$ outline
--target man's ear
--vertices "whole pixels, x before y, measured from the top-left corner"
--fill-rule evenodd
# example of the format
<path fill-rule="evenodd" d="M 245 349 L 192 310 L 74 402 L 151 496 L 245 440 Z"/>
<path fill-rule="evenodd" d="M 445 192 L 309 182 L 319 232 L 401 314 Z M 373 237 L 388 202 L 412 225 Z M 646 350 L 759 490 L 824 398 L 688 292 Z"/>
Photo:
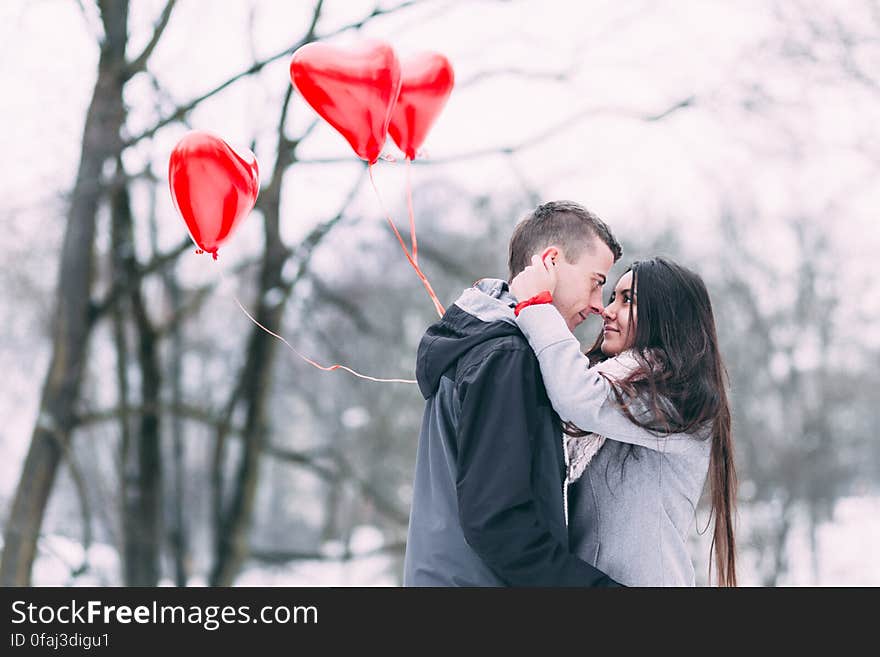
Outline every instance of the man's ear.
<path fill-rule="evenodd" d="M 541 253 L 541 259 L 545 264 L 548 268 L 552 263 L 559 264 L 559 259 L 561 255 L 559 248 L 555 246 L 547 246 Z"/>

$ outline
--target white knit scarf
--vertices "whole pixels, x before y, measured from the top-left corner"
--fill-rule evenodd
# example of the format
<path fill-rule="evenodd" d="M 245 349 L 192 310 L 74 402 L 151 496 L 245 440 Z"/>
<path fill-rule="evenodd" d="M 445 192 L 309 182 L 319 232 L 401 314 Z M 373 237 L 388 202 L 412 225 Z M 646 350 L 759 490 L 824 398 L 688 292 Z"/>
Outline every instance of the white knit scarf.
<path fill-rule="evenodd" d="M 572 483 L 582 476 L 587 466 L 595 455 L 604 444 L 606 439 L 604 436 L 596 434 L 589 434 L 585 436 L 565 436 L 565 447 L 567 455 L 568 471 L 568 484 Z"/>
<path fill-rule="evenodd" d="M 590 434 L 583 436 L 564 436 L 564 445 L 566 453 L 567 471 L 567 483 L 572 483 L 581 477 L 593 458 L 606 441 L 604 436 L 596 434 Z M 631 350 L 626 350 L 617 356 L 596 364 L 591 370 L 602 373 L 607 378 L 622 380 L 627 377 L 638 364 Z"/>

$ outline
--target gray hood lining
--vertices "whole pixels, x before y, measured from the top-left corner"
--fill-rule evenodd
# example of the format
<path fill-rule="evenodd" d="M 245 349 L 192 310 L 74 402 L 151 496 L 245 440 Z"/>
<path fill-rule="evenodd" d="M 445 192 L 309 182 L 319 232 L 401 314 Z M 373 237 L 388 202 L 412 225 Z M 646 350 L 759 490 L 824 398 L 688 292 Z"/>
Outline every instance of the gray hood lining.
<path fill-rule="evenodd" d="M 511 324 L 516 325 L 516 320 L 513 307 L 517 302 L 516 298 L 510 293 L 507 282 L 500 279 L 485 278 L 476 282 L 474 286 L 465 290 L 455 302 L 459 308 L 485 322 L 503 321 Z"/>

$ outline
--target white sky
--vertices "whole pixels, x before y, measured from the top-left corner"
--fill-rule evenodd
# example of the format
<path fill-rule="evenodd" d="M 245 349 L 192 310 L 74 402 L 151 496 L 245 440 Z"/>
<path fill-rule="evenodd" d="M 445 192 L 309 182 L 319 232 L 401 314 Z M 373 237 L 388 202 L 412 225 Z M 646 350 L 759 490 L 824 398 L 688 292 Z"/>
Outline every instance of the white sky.
<path fill-rule="evenodd" d="M 641 226 L 645 206 L 701 225 L 716 210 L 719 188 L 733 195 L 746 192 L 773 214 L 789 207 L 792 195 L 808 203 L 823 201 L 873 169 L 840 149 L 858 137 L 857 127 L 878 116 L 876 99 L 869 108 L 848 96 L 830 95 L 827 81 L 797 77 L 793 68 L 767 69 L 760 44 L 778 37 L 779 24 L 763 2 L 436 2 L 372 22 L 363 34 L 387 39 L 403 54 L 423 49 L 439 49 L 452 59 L 460 84 L 480 71 L 510 68 L 536 72 L 574 71 L 567 84 L 504 75 L 456 90 L 425 144 L 432 157 L 445 158 L 477 148 L 516 143 L 583 109 L 605 112 L 516 156 L 522 174 L 547 196 L 579 199 L 620 227 Z M 15 164 L 0 183 L 4 206 L 28 207 L 69 187 L 76 166 L 83 118 L 94 78 L 97 50 L 87 22 L 73 0 L 22 2 L 5 2 L 0 9 L 4 86 L 3 114 L 14 128 L 3 135 L 4 149 Z M 216 2 L 182 0 L 150 64 L 170 98 L 179 103 L 211 87 L 251 63 L 251 46 L 261 58 L 291 44 L 307 20 L 311 2 Z M 233 143 L 246 143 L 256 136 L 265 181 L 274 156 L 273 132 L 288 76 L 286 57 L 253 79 L 240 82 L 193 113 L 191 125 L 217 132 Z M 340 183 L 356 174 L 357 167 L 301 167 L 288 191 L 286 235 L 293 240 L 338 204 Z M 435 167 L 478 190 L 515 186 L 509 166 L 496 157 Z M 744 126 L 738 105 L 744 86 L 758 83 L 789 106 L 771 109 L 786 120 L 755 120 Z M 129 128 L 136 132 L 156 120 L 152 88 L 144 75 L 128 86 Z M 127 158 L 133 169 L 152 157 L 161 175 L 170 149 L 186 128 L 172 125 Z M 351 156 L 348 146 L 323 123 L 301 151 L 301 157 Z M 318 32 L 327 32 L 373 8 L 373 2 L 329 0 Z M 135 2 L 131 17 L 133 52 L 144 42 L 163 1 Z M 652 114 L 692 94 L 700 105 L 660 124 L 645 124 L 620 114 Z M 295 131 L 311 121 L 313 112 L 297 101 L 291 123 Z M 793 169 L 789 155 L 792 148 L 803 148 L 804 165 Z M 382 165 L 376 175 L 397 178 L 401 168 Z M 392 179 L 384 196 L 393 198 L 401 186 Z M 336 40 L 342 44 L 361 37 L 352 32 Z M 178 221 L 163 197 L 168 223 Z M 251 5 L 255 38 L 247 37 Z M 790 141 L 813 137 L 812 143 L 793 146 Z"/>

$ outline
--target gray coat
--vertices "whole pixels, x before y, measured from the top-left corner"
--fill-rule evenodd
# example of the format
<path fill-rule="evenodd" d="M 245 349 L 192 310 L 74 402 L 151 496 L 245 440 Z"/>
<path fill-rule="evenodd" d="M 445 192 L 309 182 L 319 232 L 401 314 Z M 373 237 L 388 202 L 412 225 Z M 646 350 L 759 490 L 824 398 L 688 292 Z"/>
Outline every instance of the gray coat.
<path fill-rule="evenodd" d="M 609 383 L 599 370 L 616 379 L 624 378 L 636 364 L 627 353 L 591 369 L 577 340 L 568 329 L 563 318 L 553 306 L 545 304 L 526 308 L 520 313 L 517 322 L 537 355 L 548 396 L 559 416 L 585 430 L 606 436 L 606 442 L 593 459 L 583 475 L 571 488 L 569 496 L 569 533 L 573 552 L 626 586 L 694 586 L 694 570 L 687 547 L 687 537 L 695 518 L 695 510 L 707 476 L 711 444 L 708 429 L 698 434 L 675 434 L 659 437 L 631 422 L 616 406 Z"/>

